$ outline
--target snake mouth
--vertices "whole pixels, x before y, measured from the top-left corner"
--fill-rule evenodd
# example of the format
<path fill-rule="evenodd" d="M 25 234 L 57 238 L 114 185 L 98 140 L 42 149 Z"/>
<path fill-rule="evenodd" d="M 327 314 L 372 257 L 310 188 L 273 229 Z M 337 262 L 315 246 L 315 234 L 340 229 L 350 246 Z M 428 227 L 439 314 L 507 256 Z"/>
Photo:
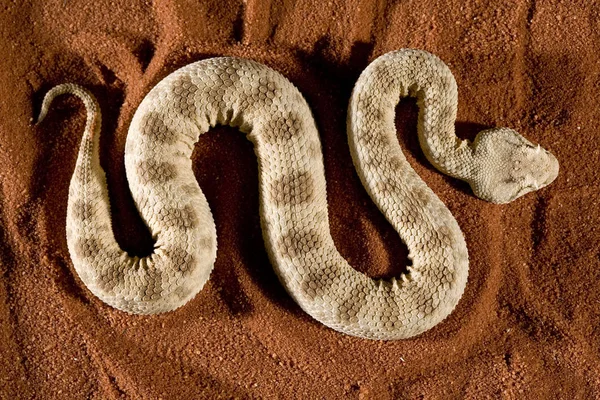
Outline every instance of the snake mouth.
<path fill-rule="evenodd" d="M 556 177 L 557 176 L 551 176 L 541 184 L 539 184 L 536 182 L 533 183 L 524 187 L 519 191 L 518 191 L 516 195 L 507 202 L 510 202 L 528 193 L 536 191 L 541 189 L 547 186 L 551 183 L 553 182 Z"/>

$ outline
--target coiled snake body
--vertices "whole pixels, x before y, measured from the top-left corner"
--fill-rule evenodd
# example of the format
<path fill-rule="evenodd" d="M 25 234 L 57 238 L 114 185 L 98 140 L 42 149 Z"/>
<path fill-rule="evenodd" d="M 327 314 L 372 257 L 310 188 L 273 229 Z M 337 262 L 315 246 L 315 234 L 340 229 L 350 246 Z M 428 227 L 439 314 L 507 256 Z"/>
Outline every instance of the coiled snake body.
<path fill-rule="evenodd" d="M 412 264 L 399 279 L 375 280 L 353 269 L 337 251 L 329 231 L 325 176 L 319 136 L 310 109 L 300 92 L 283 76 L 264 65 L 244 59 L 228 57 L 210 59 L 187 65 L 163 79 L 142 101 L 131 122 L 125 149 L 126 174 L 135 204 L 156 241 L 153 254 L 145 258 L 129 257 L 119 246 L 113 236 L 105 176 L 99 162 L 100 109 L 90 92 L 74 84 L 59 85 L 46 94 L 38 121 L 44 117 L 52 100 L 63 92 L 78 95 L 87 107 L 87 122 L 69 192 L 66 233 L 69 251 L 78 275 L 91 292 L 109 305 L 130 313 L 149 314 L 173 310 L 185 304 L 199 292 L 209 277 L 217 252 L 216 230 L 210 208 L 193 174 L 190 157 L 197 138 L 218 123 L 238 127 L 254 143 L 259 169 L 260 214 L 265 246 L 280 281 L 302 309 L 327 326 L 347 334 L 374 339 L 396 339 L 412 337 L 436 325 L 454 309 L 466 286 L 468 271 L 467 248 L 459 226 L 447 208 L 410 167 L 397 141 L 394 123 L 394 108 L 402 96 L 416 96 L 420 109 L 418 131 L 420 143 L 428 159 L 442 172 L 468 181 L 479 198 L 502 203 L 550 183 L 558 172 L 558 163 L 552 155 L 511 130 L 503 128 L 481 132 L 473 143 L 458 139 L 453 132 L 457 108 L 457 85 L 448 67 L 434 55 L 420 50 L 401 50 L 380 56 L 363 71 L 354 89 L 348 111 L 348 134 L 352 157 L 364 187 L 407 246 Z"/>

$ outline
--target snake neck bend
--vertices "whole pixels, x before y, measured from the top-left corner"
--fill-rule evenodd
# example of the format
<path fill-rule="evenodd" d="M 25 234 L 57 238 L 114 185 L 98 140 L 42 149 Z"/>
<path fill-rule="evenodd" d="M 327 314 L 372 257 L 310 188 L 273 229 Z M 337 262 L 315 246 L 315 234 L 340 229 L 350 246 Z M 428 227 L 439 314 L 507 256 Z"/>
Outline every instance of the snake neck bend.
<path fill-rule="evenodd" d="M 362 73 L 354 88 L 349 110 L 348 121 L 350 130 L 362 129 L 376 140 L 385 141 L 397 153 L 399 149 L 396 142 L 395 108 L 402 97 L 416 97 L 419 110 L 417 130 L 420 145 L 428 161 L 443 173 L 464 180 L 469 180 L 473 175 L 476 164 L 469 141 L 458 138 L 455 133 L 455 123 L 457 112 L 458 95 L 456 82 L 449 68 L 437 57 L 424 51 L 405 49 L 384 54 L 371 63 Z M 366 135 L 358 132 L 356 136 L 349 136 L 351 147 L 357 148 L 358 144 L 351 141 L 357 136 Z M 355 163 L 359 171 L 362 164 Z M 366 116 L 370 118 L 360 118 Z"/>
<path fill-rule="evenodd" d="M 412 263 L 407 274 L 387 281 L 375 280 L 353 269 L 337 251 L 329 230 L 324 168 L 319 136 L 308 105 L 296 88 L 280 74 L 265 66 L 248 60 L 227 57 L 206 60 L 188 65 L 165 78 L 142 101 L 132 120 L 125 149 L 126 174 L 135 204 L 156 241 L 154 254 L 142 259 L 130 257 L 119 248 L 112 231 L 106 181 L 98 159 L 98 136 L 86 129 L 69 191 L 69 204 L 67 212 L 67 241 L 75 269 L 86 286 L 104 302 L 127 312 L 147 314 L 172 310 L 188 302 L 204 285 L 212 269 L 216 253 L 216 232 L 209 206 L 193 175 L 190 157 L 194 146 L 200 135 L 219 123 L 238 127 L 254 143 L 259 169 L 260 218 L 267 252 L 280 281 L 303 310 L 322 323 L 341 332 L 365 338 L 398 339 L 414 336 L 436 325 L 454 309 L 464 290 L 468 272 L 468 256 L 461 231 L 451 214 L 412 169 L 403 157 L 398 144 L 390 147 L 391 137 L 360 134 L 369 131 L 368 119 L 376 126 L 385 122 L 396 104 L 382 104 L 366 117 L 351 106 L 351 140 L 358 144 L 352 151 L 361 176 L 373 198 L 407 245 Z M 89 103 L 90 93 L 70 88 L 67 92 L 75 93 Z M 365 96 L 360 79 L 354 94 L 359 100 Z M 46 108 L 55 93 L 43 100 Z"/>

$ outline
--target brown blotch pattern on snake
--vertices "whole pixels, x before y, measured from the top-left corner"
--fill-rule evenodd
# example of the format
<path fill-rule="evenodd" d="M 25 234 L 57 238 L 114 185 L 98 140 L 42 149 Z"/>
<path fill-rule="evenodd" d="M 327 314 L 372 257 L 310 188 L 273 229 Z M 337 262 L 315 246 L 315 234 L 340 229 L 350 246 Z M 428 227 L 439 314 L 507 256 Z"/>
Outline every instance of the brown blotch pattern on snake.
<path fill-rule="evenodd" d="M 315 230 L 301 231 L 292 229 L 282 236 L 277 244 L 277 249 L 282 256 L 288 258 L 294 258 L 305 255 L 320 248 L 323 244 L 323 238 Z"/>
<path fill-rule="evenodd" d="M 174 82 L 173 87 L 174 99 L 171 107 L 176 112 L 182 116 L 187 117 L 192 117 L 196 115 L 197 111 L 197 107 L 196 94 L 199 88 L 192 80 L 191 76 L 187 74 L 183 74 Z"/>
<path fill-rule="evenodd" d="M 73 202 L 71 208 L 73 217 L 81 221 L 88 220 L 93 216 L 92 208 L 91 204 L 87 203 L 82 199 L 80 199 Z"/>
<path fill-rule="evenodd" d="M 144 136 L 148 138 L 148 140 L 154 144 L 166 144 L 171 145 L 177 142 L 179 136 L 178 132 L 167 124 L 163 115 L 156 112 L 149 112 L 143 116 L 140 122 L 140 133 Z"/>
<path fill-rule="evenodd" d="M 199 224 L 197 215 L 194 209 L 190 205 L 186 205 L 180 208 L 174 207 L 165 207 L 158 212 L 158 218 L 163 226 L 170 228 L 182 229 L 184 230 L 196 228 Z"/>
<path fill-rule="evenodd" d="M 295 171 L 271 183 L 270 192 L 273 203 L 278 206 L 292 205 L 300 205 L 309 202 L 313 197 L 315 189 L 313 179 L 309 172 L 306 171 L 300 172 Z"/>
<path fill-rule="evenodd" d="M 341 271 L 328 263 L 324 263 L 320 269 L 308 273 L 302 276 L 302 280 L 301 285 L 308 294 L 314 297 L 320 297 L 327 292 L 331 291 L 334 285 L 340 283 L 340 279 L 343 275 Z"/>
<path fill-rule="evenodd" d="M 164 249 L 164 253 L 165 257 L 169 259 L 171 266 L 174 270 L 178 270 L 182 272 L 186 272 L 190 270 L 190 268 L 194 262 L 194 256 L 184 249 L 179 247 L 169 247 Z"/>
<path fill-rule="evenodd" d="M 267 143 L 280 145 L 289 144 L 290 140 L 302 132 L 304 124 L 301 116 L 296 111 L 286 111 L 281 113 L 267 122 L 261 133 L 263 138 Z"/>
<path fill-rule="evenodd" d="M 95 238 L 80 238 L 75 245 L 75 252 L 79 257 L 84 258 L 92 258 L 96 256 L 103 248 L 99 240 Z"/>
<path fill-rule="evenodd" d="M 175 178 L 177 173 L 175 165 L 168 162 L 157 161 L 152 159 L 148 159 L 139 162 L 136 167 L 136 170 L 139 181 L 143 184 L 150 184 L 154 185 L 158 184 L 162 184 Z"/>

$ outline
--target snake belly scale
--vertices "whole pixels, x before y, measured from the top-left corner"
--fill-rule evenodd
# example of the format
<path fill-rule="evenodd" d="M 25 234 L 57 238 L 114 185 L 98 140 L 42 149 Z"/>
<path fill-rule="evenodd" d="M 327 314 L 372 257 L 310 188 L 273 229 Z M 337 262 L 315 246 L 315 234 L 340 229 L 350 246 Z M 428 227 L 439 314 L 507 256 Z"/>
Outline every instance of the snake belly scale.
<path fill-rule="evenodd" d="M 353 269 L 337 251 L 329 229 L 324 167 L 318 131 L 308 105 L 294 85 L 273 69 L 249 60 L 231 57 L 214 58 L 190 64 L 168 75 L 145 96 L 131 122 L 125 148 L 125 165 L 128 182 L 136 207 L 156 242 L 153 254 L 143 258 L 131 257 L 120 248 L 113 235 L 106 179 L 99 161 L 100 108 L 89 91 L 74 84 L 62 84 L 50 90 L 44 99 L 38 123 L 44 118 L 54 97 L 68 92 L 83 99 L 87 110 L 87 122 L 70 186 L 67 213 L 67 243 L 76 272 L 90 291 L 107 304 L 129 313 L 150 314 L 171 311 L 185 304 L 199 292 L 209 278 L 217 253 L 216 229 L 209 206 L 193 174 L 190 156 L 198 137 L 217 124 L 236 126 L 253 142 L 259 169 L 260 218 L 265 245 L 278 278 L 301 308 L 326 326 L 351 335 L 374 339 L 401 339 L 420 334 L 440 322 L 453 310 L 464 292 L 468 274 L 468 253 L 462 233 L 452 214 L 413 170 L 401 152 L 394 125 L 394 108 L 402 96 L 416 96 L 420 107 L 418 135 L 427 158 L 442 172 L 468 181 L 479 198 L 502 203 L 550 183 L 559 171 L 555 157 L 506 128 L 482 132 L 473 143 L 458 139 L 453 132 L 457 106 L 457 85 L 448 67 L 438 57 L 421 50 L 401 50 L 380 56 L 363 72 L 354 89 L 348 111 L 348 133 L 352 156 L 361 181 L 373 200 L 407 245 L 412 264 L 404 275 L 388 280 L 375 280 Z M 496 176 L 517 159 L 510 178 Z M 510 141 L 509 155 L 495 153 L 495 146 L 502 149 Z M 502 181 L 509 189 L 496 188 Z"/>

